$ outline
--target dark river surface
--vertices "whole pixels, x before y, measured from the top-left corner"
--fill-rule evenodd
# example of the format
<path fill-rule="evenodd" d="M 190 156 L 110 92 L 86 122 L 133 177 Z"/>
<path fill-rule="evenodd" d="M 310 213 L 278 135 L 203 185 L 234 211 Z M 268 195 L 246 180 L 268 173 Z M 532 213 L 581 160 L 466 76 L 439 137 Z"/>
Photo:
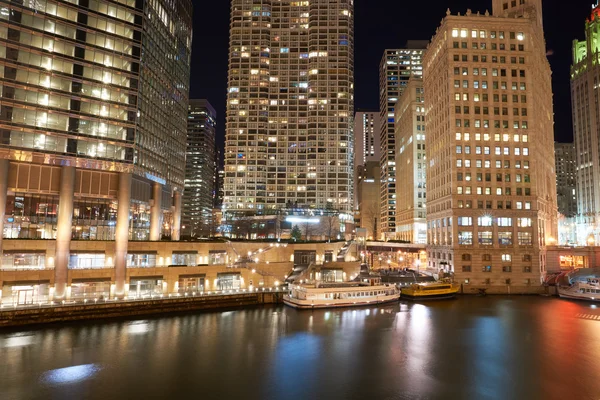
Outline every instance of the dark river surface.
<path fill-rule="evenodd" d="M 421 304 L 403 303 L 379 307 L 325 311 L 299 311 L 282 307 L 269 307 L 222 312 L 168 316 L 152 319 L 56 325 L 31 330 L 0 332 L 0 399 L 103 399 L 485 399 L 600 399 L 600 306 L 545 297 L 499 297 L 487 296 Z"/>

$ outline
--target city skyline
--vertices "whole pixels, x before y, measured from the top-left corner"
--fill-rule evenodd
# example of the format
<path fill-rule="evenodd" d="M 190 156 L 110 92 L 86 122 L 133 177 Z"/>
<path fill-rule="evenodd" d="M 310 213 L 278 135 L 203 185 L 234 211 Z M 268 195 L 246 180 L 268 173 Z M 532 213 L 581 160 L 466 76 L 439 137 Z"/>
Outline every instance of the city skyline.
<path fill-rule="evenodd" d="M 375 3 L 357 0 L 355 4 L 356 22 L 356 55 L 356 78 L 355 109 L 377 109 L 379 105 L 378 87 L 379 81 L 379 62 L 385 49 L 403 47 L 408 40 L 430 40 L 447 7 L 454 13 L 465 13 L 469 7 L 473 12 L 491 10 L 491 0 L 478 4 L 468 0 L 457 0 L 445 2 L 437 0 L 428 3 L 426 9 L 419 3 L 407 4 L 385 0 Z M 190 98 L 206 98 L 214 105 L 218 115 L 217 143 L 221 148 L 224 144 L 227 66 L 227 59 L 230 1 L 211 2 L 207 4 L 194 0 L 195 28 L 193 45 L 196 50 L 192 54 L 192 65 L 193 77 L 190 88 Z M 572 4 L 567 8 L 562 8 L 560 13 L 554 12 L 559 5 L 557 0 L 545 0 L 544 5 L 545 23 L 549 26 L 560 25 L 561 29 L 548 29 L 545 34 L 548 49 L 552 54 L 549 58 L 553 74 L 553 82 L 555 122 L 555 140 L 561 142 L 572 142 L 572 129 L 569 75 L 571 61 L 572 41 L 576 39 L 583 40 L 582 21 L 589 17 L 591 2 Z M 411 17 L 420 12 L 420 17 L 411 22 L 399 23 L 398 14 L 402 10 Z M 213 54 L 209 63 L 203 54 Z"/>

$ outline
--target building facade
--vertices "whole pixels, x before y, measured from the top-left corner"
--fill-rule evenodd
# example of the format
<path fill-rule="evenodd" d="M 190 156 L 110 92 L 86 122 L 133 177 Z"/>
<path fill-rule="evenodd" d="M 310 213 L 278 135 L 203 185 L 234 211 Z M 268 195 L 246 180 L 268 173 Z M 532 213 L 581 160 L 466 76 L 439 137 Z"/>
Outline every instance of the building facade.
<path fill-rule="evenodd" d="M 215 193 L 217 168 L 216 163 L 216 145 L 215 141 L 216 127 L 216 112 L 210 103 L 205 99 L 189 100 L 189 108 L 187 134 L 185 189 L 183 199 L 182 227 L 184 236 L 192 238 L 211 236 L 216 230 L 215 222 L 213 218 L 213 210 L 216 199 Z"/>
<path fill-rule="evenodd" d="M 597 183 L 600 179 L 600 111 L 596 105 L 596 100 L 600 94 L 600 89 L 597 84 L 600 68 L 598 64 L 598 54 L 600 43 L 600 6 L 596 5 L 585 24 L 585 40 L 581 41 L 575 40 L 573 44 L 573 63 L 571 67 L 571 93 L 574 141 L 576 157 L 577 211 L 577 233 L 578 241 L 585 243 L 590 237 L 597 244 L 600 240 L 600 194 Z"/>
<path fill-rule="evenodd" d="M 551 73 L 546 56 L 542 17 L 541 0 L 493 1 L 493 15 L 472 13 L 469 9 L 465 15 L 452 15 L 448 12 L 432 41 L 424 58 L 424 87 L 426 95 L 427 207 L 428 257 L 430 267 L 453 271 L 457 280 L 463 283 L 494 285 L 523 285 L 539 283 L 546 271 L 545 247 L 557 241 L 557 212 L 554 155 Z"/>
<path fill-rule="evenodd" d="M 403 189 L 397 191 L 396 198 L 397 203 L 396 216 L 396 239 L 413 243 L 425 244 L 427 240 L 426 221 L 426 181 L 425 122 L 425 101 L 422 78 L 413 77 L 409 81 L 395 108 L 396 168 L 396 179 Z"/>
<path fill-rule="evenodd" d="M 558 210 L 565 218 L 574 218 L 577 214 L 576 183 L 576 157 L 574 143 L 555 143 L 555 160 Z"/>
<path fill-rule="evenodd" d="M 332 209 L 350 213 L 353 208 L 353 186 L 354 42 L 354 13 L 353 0 L 274 1 L 270 0 L 232 0 L 231 17 L 225 161 L 224 208 L 225 213 L 258 214 L 286 207 L 310 209 Z"/>
<path fill-rule="evenodd" d="M 379 135 L 380 131 L 379 116 L 379 111 L 356 111 L 354 119 L 354 132 L 355 152 L 354 163 L 355 167 L 365 164 L 370 161 L 378 161 L 380 158 L 380 139 Z"/>
<path fill-rule="evenodd" d="M 428 41 L 409 41 L 404 49 L 385 49 L 380 65 L 380 167 L 381 171 L 380 184 L 380 210 L 381 214 L 380 239 L 395 238 L 396 226 L 396 169 L 395 160 L 396 149 L 395 126 L 394 122 L 396 104 L 401 96 L 411 76 L 422 77 L 422 59 Z"/>
<path fill-rule="evenodd" d="M 122 296 L 128 258 L 128 242 L 138 240 L 159 240 L 165 237 L 179 239 L 181 196 L 184 181 L 186 126 L 191 46 L 192 8 L 190 1 L 84 0 L 77 2 L 4 2 L 0 16 L 0 73 L 2 92 L 0 110 L 0 229 L 3 239 L 49 239 L 56 245 L 55 255 L 47 261 L 54 270 L 53 296 L 57 299 L 65 298 L 69 271 L 80 267 L 85 256 L 76 251 L 76 241 L 113 241 L 116 294 Z M 22 249 L 22 257 L 36 257 Z"/>
<path fill-rule="evenodd" d="M 380 184 L 379 161 L 368 161 L 365 165 L 359 166 L 357 171 L 358 179 L 357 188 L 358 210 L 359 210 L 355 226 L 367 229 L 366 239 L 371 240 L 376 239 L 379 226 L 380 213 L 379 206 L 380 202 L 379 193 Z"/>

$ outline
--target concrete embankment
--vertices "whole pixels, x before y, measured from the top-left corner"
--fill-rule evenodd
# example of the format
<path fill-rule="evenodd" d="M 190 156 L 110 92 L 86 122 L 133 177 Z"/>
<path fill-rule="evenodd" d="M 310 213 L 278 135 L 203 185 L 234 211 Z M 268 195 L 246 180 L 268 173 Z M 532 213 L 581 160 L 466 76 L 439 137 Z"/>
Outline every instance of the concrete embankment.
<path fill-rule="evenodd" d="M 231 295 L 188 297 L 183 297 L 155 300 L 125 301 L 111 301 L 106 303 L 90 304 L 82 304 L 63 306 L 34 308 L 36 307 L 18 308 L 11 310 L 3 310 L 0 314 L 0 328 L 49 323 L 142 316 L 180 312 L 221 309 L 229 309 L 243 307 L 282 303 L 284 292 L 262 293 L 247 293 Z"/>
<path fill-rule="evenodd" d="M 536 286 L 532 285 L 528 286 L 502 285 L 484 285 L 480 286 L 474 285 L 463 285 L 461 287 L 461 294 L 469 295 L 471 294 L 475 295 L 480 293 L 480 290 L 484 290 L 486 294 L 493 295 L 557 295 L 556 287 L 550 286 Z"/>

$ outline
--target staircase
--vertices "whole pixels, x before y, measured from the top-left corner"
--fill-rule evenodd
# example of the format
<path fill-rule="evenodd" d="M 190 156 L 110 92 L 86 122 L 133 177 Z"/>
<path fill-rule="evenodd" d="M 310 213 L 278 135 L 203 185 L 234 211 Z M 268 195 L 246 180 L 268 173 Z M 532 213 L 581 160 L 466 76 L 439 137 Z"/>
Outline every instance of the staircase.
<path fill-rule="evenodd" d="M 316 266 L 314 262 L 308 265 L 294 265 L 293 269 L 288 275 L 286 279 L 286 283 L 295 283 L 301 280 L 306 280 L 309 275 L 310 271 Z"/>
<path fill-rule="evenodd" d="M 350 241 L 345 243 L 338 253 L 336 260 L 338 262 L 344 262 L 347 254 L 350 249 L 352 242 L 351 243 Z"/>

